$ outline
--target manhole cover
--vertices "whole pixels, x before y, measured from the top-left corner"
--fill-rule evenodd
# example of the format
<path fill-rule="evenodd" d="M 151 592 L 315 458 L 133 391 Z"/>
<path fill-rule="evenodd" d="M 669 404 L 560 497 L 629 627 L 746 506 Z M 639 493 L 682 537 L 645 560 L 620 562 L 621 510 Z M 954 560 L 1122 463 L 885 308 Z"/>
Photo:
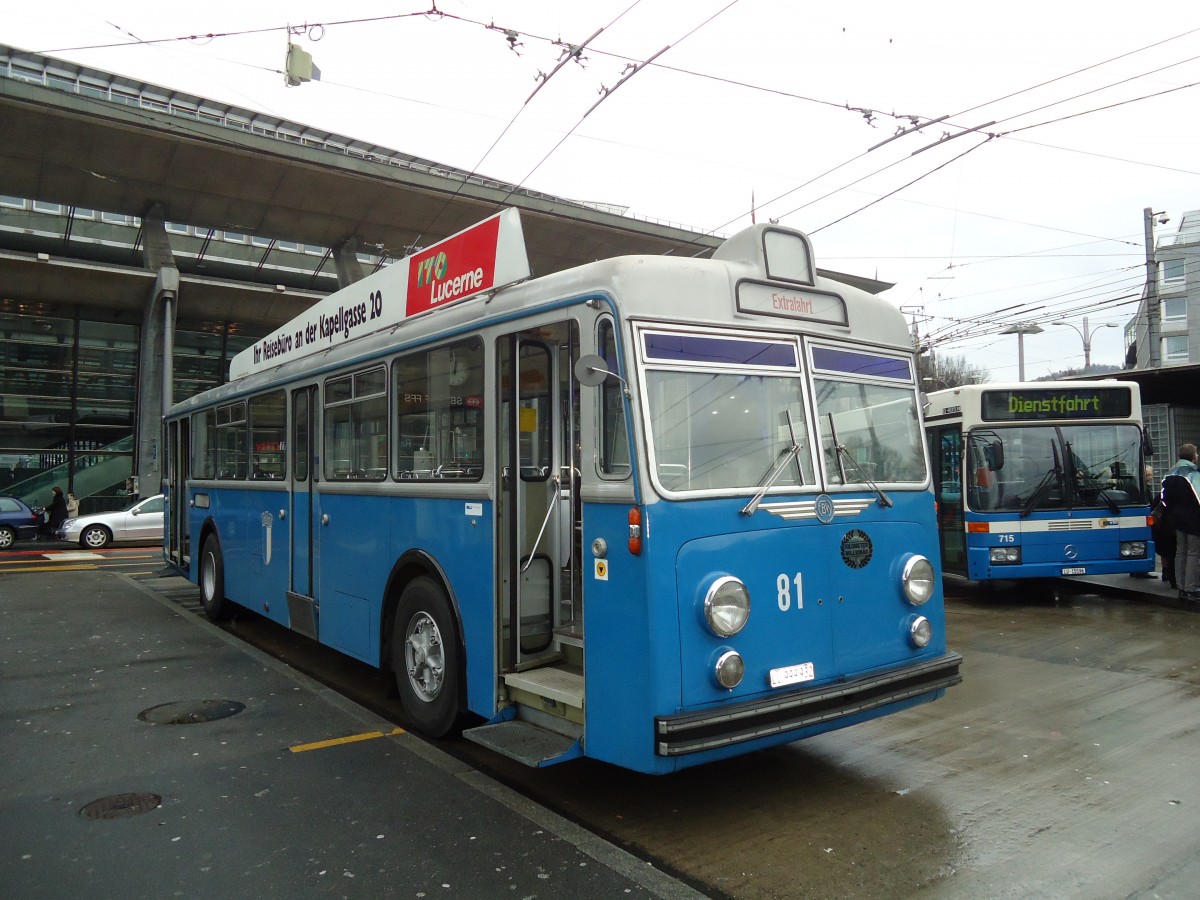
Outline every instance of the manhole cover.
<path fill-rule="evenodd" d="M 201 723 L 226 718 L 237 714 L 245 709 L 245 704 L 236 701 L 213 699 L 178 701 L 149 708 L 138 714 L 138 719 L 154 724 L 167 724 L 172 725 Z"/>
<path fill-rule="evenodd" d="M 161 803 L 161 796 L 151 793 L 138 792 L 120 794 L 98 799 L 84 806 L 80 811 L 80 815 L 86 818 L 108 820 L 134 816 L 156 809 Z"/>

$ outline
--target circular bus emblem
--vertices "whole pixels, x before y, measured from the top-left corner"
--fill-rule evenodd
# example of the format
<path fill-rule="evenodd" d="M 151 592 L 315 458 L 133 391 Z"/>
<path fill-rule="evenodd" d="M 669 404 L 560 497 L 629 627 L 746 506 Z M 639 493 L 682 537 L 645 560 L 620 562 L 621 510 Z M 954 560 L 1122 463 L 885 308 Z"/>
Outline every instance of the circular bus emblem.
<path fill-rule="evenodd" d="M 835 516 L 835 510 L 832 498 L 826 494 L 819 494 L 815 500 L 815 513 L 817 520 L 823 524 L 828 524 L 832 522 Z"/>
<path fill-rule="evenodd" d="M 853 529 L 845 534 L 841 542 L 841 555 L 845 564 L 852 569 L 861 569 L 869 563 L 873 553 L 873 545 L 868 535 L 860 529 Z"/>
<path fill-rule="evenodd" d="M 1075 560 L 1078 556 L 1078 550 L 1073 544 L 1067 544 L 1064 548 L 1064 555 L 1067 560 Z"/>

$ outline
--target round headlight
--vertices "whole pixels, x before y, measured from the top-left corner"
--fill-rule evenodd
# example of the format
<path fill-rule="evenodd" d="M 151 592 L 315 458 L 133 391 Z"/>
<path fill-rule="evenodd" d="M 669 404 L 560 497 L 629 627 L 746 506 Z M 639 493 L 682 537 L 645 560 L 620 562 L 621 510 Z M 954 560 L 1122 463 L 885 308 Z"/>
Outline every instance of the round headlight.
<path fill-rule="evenodd" d="M 902 583 L 904 594 L 910 604 L 917 606 L 924 604 L 932 597 L 935 589 L 935 574 L 933 564 L 923 556 L 915 555 L 907 561 L 902 574 Z"/>
<path fill-rule="evenodd" d="M 704 612 L 706 624 L 714 634 L 720 637 L 728 637 L 740 632 L 748 619 L 750 608 L 750 596 L 744 584 L 739 580 L 730 576 L 724 576 L 716 580 L 708 590 L 704 603 Z"/>
<path fill-rule="evenodd" d="M 918 616 L 910 623 L 910 639 L 914 646 L 918 648 L 923 648 L 928 645 L 932 637 L 932 626 L 929 620 L 922 616 Z"/>
<path fill-rule="evenodd" d="M 735 651 L 730 650 L 722 654 L 718 659 L 715 667 L 714 674 L 718 685 L 726 689 L 732 689 L 738 686 L 745 675 L 745 665 L 741 656 Z"/>

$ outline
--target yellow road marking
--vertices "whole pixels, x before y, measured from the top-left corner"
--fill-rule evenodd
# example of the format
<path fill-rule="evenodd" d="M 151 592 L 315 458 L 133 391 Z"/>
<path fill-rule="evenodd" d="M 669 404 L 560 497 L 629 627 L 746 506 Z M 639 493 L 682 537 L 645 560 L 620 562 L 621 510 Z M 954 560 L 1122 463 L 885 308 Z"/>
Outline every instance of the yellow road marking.
<path fill-rule="evenodd" d="M 17 572 L 15 573 L 30 572 L 86 570 L 94 570 L 100 567 L 94 564 L 86 565 L 75 565 L 49 564 L 51 565 L 35 566 L 20 568 L 8 568 L 4 570 L 7 572 Z"/>
<path fill-rule="evenodd" d="M 328 740 L 293 746 L 289 748 L 291 752 L 296 753 L 325 748 L 388 736 L 392 736 L 405 733 L 404 729 L 398 727 L 389 732 L 375 731 Z"/>

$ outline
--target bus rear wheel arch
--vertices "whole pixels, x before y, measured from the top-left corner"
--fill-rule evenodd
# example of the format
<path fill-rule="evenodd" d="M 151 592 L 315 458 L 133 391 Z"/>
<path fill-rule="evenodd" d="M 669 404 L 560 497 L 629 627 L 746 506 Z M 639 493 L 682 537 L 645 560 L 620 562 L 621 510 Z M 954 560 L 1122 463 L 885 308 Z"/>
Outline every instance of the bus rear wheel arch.
<path fill-rule="evenodd" d="M 426 575 L 413 579 L 403 590 L 393 621 L 391 641 L 391 663 L 397 689 L 406 712 L 417 730 L 432 737 L 442 737 L 453 729 L 460 715 L 462 661 L 455 619 L 447 593 L 436 580 Z"/>

